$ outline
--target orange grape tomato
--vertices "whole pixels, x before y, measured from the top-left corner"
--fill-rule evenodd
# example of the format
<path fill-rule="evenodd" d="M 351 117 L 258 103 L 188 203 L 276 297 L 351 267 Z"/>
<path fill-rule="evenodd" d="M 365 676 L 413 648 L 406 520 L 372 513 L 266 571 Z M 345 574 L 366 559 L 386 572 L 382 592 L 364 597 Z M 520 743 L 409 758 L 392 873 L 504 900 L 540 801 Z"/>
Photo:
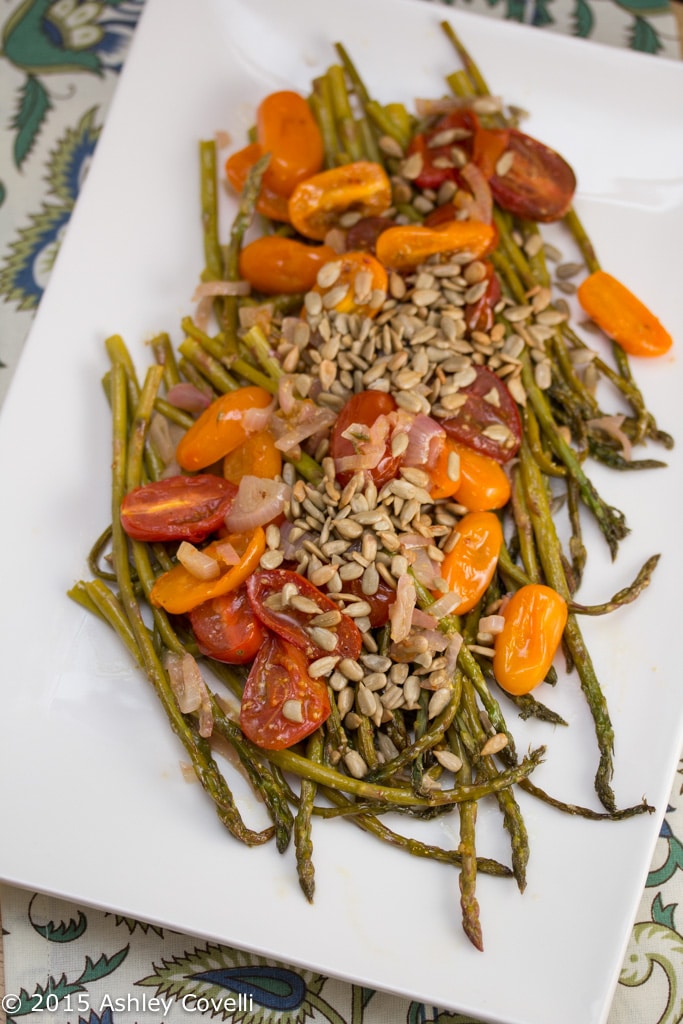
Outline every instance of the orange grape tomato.
<path fill-rule="evenodd" d="M 259 143 L 252 143 L 228 156 L 225 165 L 225 171 L 228 182 L 237 193 L 241 194 L 246 183 L 248 175 L 254 165 L 264 153 Z M 262 180 L 261 186 L 256 204 L 257 211 L 272 220 L 289 223 L 288 198 L 279 195 Z"/>
<path fill-rule="evenodd" d="M 594 322 L 629 355 L 652 357 L 664 354 L 671 348 L 672 342 L 671 336 L 651 311 L 627 288 L 619 281 L 605 271 L 597 271 L 586 278 L 578 287 L 577 294 L 581 306 Z"/>
<path fill-rule="evenodd" d="M 269 392 L 259 386 L 247 386 L 221 396 L 212 402 L 180 439 L 176 449 L 176 458 L 179 465 L 188 472 L 197 471 L 213 464 L 242 443 L 251 432 L 247 415 L 250 409 L 266 409 L 273 400 Z"/>
<path fill-rule="evenodd" d="M 223 477 L 228 481 L 238 486 L 243 476 L 249 475 L 261 478 L 273 479 L 281 473 L 282 467 L 282 456 L 275 444 L 275 439 L 273 435 L 268 429 L 264 429 L 248 436 L 241 444 L 226 455 L 223 461 Z"/>
<path fill-rule="evenodd" d="M 277 235 L 259 237 L 242 248 L 239 259 L 239 276 L 248 281 L 254 290 L 267 294 L 294 294 L 310 290 L 315 284 L 317 273 L 324 264 L 337 259 L 337 253 L 331 247 L 324 245 L 309 245 L 297 240 Z"/>
<path fill-rule="evenodd" d="M 460 481 L 459 458 L 459 446 L 449 438 L 446 438 L 440 451 L 434 466 L 430 472 L 431 483 L 430 488 L 430 495 L 434 501 L 451 497 L 457 491 Z M 457 474 L 453 472 L 453 466 L 456 461 L 458 466 Z M 457 455 L 457 460 L 451 460 L 451 454 Z M 449 466 L 451 471 L 449 475 Z"/>
<path fill-rule="evenodd" d="M 561 641 L 568 615 L 567 603 L 553 588 L 539 584 L 529 584 L 522 587 L 514 593 L 502 610 L 504 622 L 502 631 L 496 636 L 494 645 L 493 672 L 499 684 L 506 692 L 516 695 L 526 694 L 545 679 Z"/>
<path fill-rule="evenodd" d="M 454 500 L 470 511 L 487 511 L 502 508 L 509 500 L 511 491 L 509 479 L 500 463 L 488 456 L 475 451 L 469 447 L 452 442 L 460 457 L 460 482 L 453 495 Z"/>
<path fill-rule="evenodd" d="M 453 253 L 466 251 L 472 254 L 473 259 L 478 259 L 492 252 L 496 245 L 497 233 L 495 226 L 478 221 L 460 220 L 448 220 L 434 227 L 428 227 L 422 224 L 398 225 L 388 229 L 377 238 L 376 255 L 385 266 L 399 272 L 410 271 L 431 257 L 438 255 L 446 257 Z"/>
<path fill-rule="evenodd" d="M 320 277 L 311 290 L 323 295 L 332 293 L 341 295 L 332 308 L 341 313 L 353 313 L 373 317 L 379 312 L 386 296 L 388 285 L 388 275 L 383 265 L 369 252 L 347 252 L 340 256 L 336 256 L 330 269 L 330 284 L 325 281 L 321 286 Z M 338 265 L 339 273 L 334 270 Z M 344 287 L 346 292 L 341 294 Z"/>
<path fill-rule="evenodd" d="M 284 90 L 267 95 L 259 106 L 257 112 L 257 139 L 263 151 L 269 153 L 271 158 L 263 179 L 265 184 L 280 196 L 289 197 L 298 183 L 319 172 L 324 164 L 324 147 L 322 137 L 316 121 L 306 100 L 296 92 Z"/>
<path fill-rule="evenodd" d="M 354 211 L 364 217 L 382 214 L 391 206 L 392 198 L 390 181 L 386 173 L 380 165 L 369 161 L 359 161 L 324 171 L 305 180 L 296 187 L 289 200 L 289 217 L 296 230 L 306 237 L 322 241 L 330 230 L 338 225 L 343 214 Z"/>
<path fill-rule="evenodd" d="M 204 602 L 238 589 L 255 570 L 265 549 L 265 532 L 260 526 L 250 533 L 229 535 L 208 545 L 201 551 L 210 557 L 215 557 L 219 563 L 220 575 L 212 580 L 202 580 L 193 575 L 180 563 L 157 578 L 150 592 L 150 602 L 172 614 L 185 614 Z M 228 566 L 220 560 L 220 548 L 226 543 L 232 546 L 240 558 L 238 564 Z"/>
<path fill-rule="evenodd" d="M 275 634 L 270 633 L 256 656 L 244 687 L 240 713 L 240 726 L 245 736 L 256 745 L 264 749 L 275 750 L 289 748 L 309 735 L 325 722 L 331 712 L 327 683 L 324 679 L 313 678 L 309 675 L 307 659 L 303 652 Z"/>
<path fill-rule="evenodd" d="M 460 595 L 461 603 L 453 610 L 457 614 L 463 614 L 473 609 L 486 591 L 495 573 L 504 534 L 498 518 L 492 511 L 467 513 L 455 527 L 457 538 L 455 544 L 441 564 L 441 574 L 448 584 L 448 589 Z"/>

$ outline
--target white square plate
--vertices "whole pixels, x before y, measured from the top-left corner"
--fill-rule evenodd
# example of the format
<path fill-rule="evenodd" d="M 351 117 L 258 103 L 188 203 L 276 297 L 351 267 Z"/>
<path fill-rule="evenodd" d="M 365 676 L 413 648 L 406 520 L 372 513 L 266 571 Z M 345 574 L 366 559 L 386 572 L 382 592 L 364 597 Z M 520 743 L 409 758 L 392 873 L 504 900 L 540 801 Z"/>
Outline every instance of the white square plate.
<path fill-rule="evenodd" d="M 624 511 L 633 530 L 613 564 L 591 530 L 589 567 L 581 600 L 602 601 L 631 580 L 647 555 L 663 553 L 653 584 L 637 602 L 604 620 L 588 619 L 584 628 L 611 708 L 616 733 L 615 792 L 622 807 L 647 797 L 658 813 L 619 823 L 594 823 L 567 817 L 529 799 L 523 801 L 532 847 L 527 891 L 521 896 L 510 881 L 481 877 L 479 887 L 486 952 L 477 954 L 460 931 L 457 872 L 389 849 L 342 822 L 316 822 L 317 895 L 311 908 L 298 890 L 293 858 L 269 848 L 247 850 L 224 834 L 207 799 L 180 776 L 181 751 L 151 691 L 111 634 L 66 598 L 66 589 L 87 571 L 84 555 L 109 518 L 109 418 L 99 381 L 107 367 L 103 340 L 120 332 L 144 369 L 144 340 L 164 329 L 176 340 L 202 263 L 196 141 L 225 129 L 240 143 L 261 97 L 276 88 L 307 90 L 311 79 L 335 61 L 334 40 L 344 41 L 374 95 L 383 102 L 438 95 L 458 61 L 438 24 L 450 17 L 496 93 L 531 112 L 527 130 L 567 155 L 579 177 L 578 205 L 604 266 L 638 292 L 679 339 L 670 356 L 635 363 L 637 377 L 663 428 L 679 433 L 683 307 L 679 258 L 683 219 L 683 65 L 405 0 L 291 0 L 148 0 L 105 130 L 0 420 L 1 556 L 0 635 L 3 663 L 0 693 L 0 877 L 12 883 L 91 904 L 506 1024 L 599 1024 L 606 1016 L 676 768 L 683 716 L 673 611 L 683 573 L 677 500 L 683 492 L 680 452 L 669 453 L 670 468 L 645 474 L 592 473 L 604 497 Z M 548 755 L 534 779 L 559 797 L 596 807 L 592 781 L 597 761 L 593 730 L 574 676 L 546 697 L 571 722 L 568 730 L 512 724 L 521 745 L 547 743 Z M 508 858 L 497 811 L 483 810 L 481 854 Z M 431 826 L 430 838 L 457 844 L 457 825 L 446 818 Z M 263 820 L 255 799 L 241 798 L 250 824 Z"/>

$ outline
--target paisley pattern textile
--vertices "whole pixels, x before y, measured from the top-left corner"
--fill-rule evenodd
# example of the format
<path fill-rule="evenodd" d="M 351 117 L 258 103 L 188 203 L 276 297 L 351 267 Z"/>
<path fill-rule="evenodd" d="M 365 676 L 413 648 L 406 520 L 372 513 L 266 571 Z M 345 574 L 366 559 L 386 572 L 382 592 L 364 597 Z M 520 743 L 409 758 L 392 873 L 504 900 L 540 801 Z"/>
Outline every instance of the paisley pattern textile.
<path fill-rule="evenodd" d="M 476 1024 L 471 1018 L 351 985 L 233 949 L 30 892 L 4 886 L 0 891 L 5 965 L 4 1007 L 9 1024 L 16 1024 L 36 1010 L 66 1024 L 156 1024 L 186 1021 L 189 1012 L 198 1018 L 254 1024 L 402 1024 Z M 6 392 L 92 156 L 144 0 L 4 0 L 0 16 L 0 401 Z M 683 891 L 683 810 L 678 780 L 674 787 L 615 996 L 609 1024 L 673 1024 L 683 1019 L 683 921 L 678 910 Z M 450 6 L 664 57 L 680 58 L 680 45 L 675 18 L 665 0 L 452 0 Z"/>

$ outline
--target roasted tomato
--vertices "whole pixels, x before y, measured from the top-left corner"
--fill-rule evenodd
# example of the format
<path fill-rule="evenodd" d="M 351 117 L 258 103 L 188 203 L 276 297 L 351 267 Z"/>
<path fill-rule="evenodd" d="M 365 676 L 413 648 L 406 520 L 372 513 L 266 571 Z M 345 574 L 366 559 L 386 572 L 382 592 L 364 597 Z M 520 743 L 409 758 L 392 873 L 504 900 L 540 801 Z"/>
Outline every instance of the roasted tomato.
<path fill-rule="evenodd" d="M 396 599 L 396 591 L 380 578 L 377 591 L 370 595 L 363 593 L 361 579 L 348 580 L 344 581 L 344 591 L 355 595 L 360 600 L 367 602 L 370 606 L 369 618 L 371 627 L 374 629 L 383 627 L 388 622 L 389 616 L 389 609 Z"/>
<path fill-rule="evenodd" d="M 244 664 L 252 661 L 266 639 L 266 632 L 252 608 L 247 595 L 246 585 L 236 590 L 203 603 L 189 612 L 189 620 L 201 653 L 221 662 L 232 664 Z"/>
<path fill-rule="evenodd" d="M 572 169 L 562 156 L 539 141 L 514 129 L 509 129 L 506 152 L 511 153 L 513 157 L 511 165 L 504 175 L 493 173 L 489 180 L 492 196 L 500 207 L 520 217 L 542 222 L 552 222 L 564 216 L 570 208 L 576 187 L 576 179 Z"/>
<path fill-rule="evenodd" d="M 378 461 L 367 470 L 378 488 L 382 486 L 396 475 L 401 460 L 392 455 L 389 425 L 384 431 L 382 417 L 387 417 L 396 411 L 397 405 L 392 396 L 385 392 L 369 390 L 360 392 L 351 397 L 340 411 L 331 432 L 330 454 L 335 461 L 337 481 L 343 486 L 353 477 L 355 470 L 347 463 L 363 452 L 371 455 L 371 449 L 376 447 L 379 451 Z M 354 423 L 368 429 L 355 441 L 342 436 Z M 376 439 L 370 432 L 375 427 Z"/>
<path fill-rule="evenodd" d="M 315 615 L 339 610 L 335 602 L 306 579 L 295 572 L 283 569 L 257 571 L 247 580 L 247 590 L 252 609 L 264 625 L 289 643 L 302 650 L 310 661 L 328 654 L 356 660 L 360 654 L 362 643 L 361 633 L 353 619 L 342 613 L 340 622 L 325 628 L 326 632 L 336 633 L 336 643 L 332 649 L 322 646 L 315 640 Z M 289 600 L 278 608 L 277 599 L 287 584 L 297 589 L 295 594 L 318 607 L 319 613 L 303 608 L 295 601 Z"/>
<path fill-rule="evenodd" d="M 499 280 L 490 261 L 484 261 L 484 266 L 486 270 L 486 289 L 478 300 L 465 306 L 464 312 L 466 324 L 471 331 L 475 330 L 488 332 L 494 324 L 494 307 L 501 297 L 501 289 Z"/>
<path fill-rule="evenodd" d="M 274 234 L 258 238 L 243 247 L 239 257 L 240 276 L 249 282 L 254 289 L 265 294 L 294 294 L 307 291 L 314 286 L 318 272 L 324 264 L 335 260 L 339 257 L 331 247 L 324 245 L 309 245 L 294 239 Z"/>
<path fill-rule="evenodd" d="M 260 748 L 275 750 L 290 747 L 314 732 L 328 717 L 331 711 L 326 681 L 310 677 L 304 653 L 275 634 L 269 634 L 256 656 L 244 687 L 240 715 L 240 725 L 244 735 Z"/>
<path fill-rule="evenodd" d="M 485 367 L 476 367 L 476 378 L 473 383 L 460 389 L 468 398 L 452 418 L 442 421 L 442 425 L 447 434 L 455 440 L 502 463 L 509 461 L 517 453 L 521 440 L 522 428 L 517 406 L 505 383 L 492 371 Z M 502 439 L 486 433 L 486 429 L 493 426 L 506 428 L 507 432 Z"/>
<path fill-rule="evenodd" d="M 415 182 L 419 188 L 437 190 L 443 182 L 450 180 L 460 184 L 458 169 L 463 160 L 474 162 L 487 178 L 493 173 L 496 163 L 506 148 L 508 132 L 504 129 L 487 129 L 482 127 L 476 114 L 472 110 L 463 109 L 448 113 L 441 117 L 431 129 L 414 137 L 409 146 L 408 155 L 419 153 L 422 159 L 422 169 Z M 454 150 L 458 152 L 459 159 L 454 159 Z"/>
<path fill-rule="evenodd" d="M 221 526 L 237 492 L 237 488 L 227 480 L 211 474 L 202 474 L 194 476 L 179 475 L 138 487 L 126 494 L 121 504 L 120 519 L 125 532 L 134 539 L 149 542 L 186 541 L 198 543 Z"/>
<path fill-rule="evenodd" d="M 289 197 L 298 183 L 320 171 L 324 161 L 324 146 L 320 131 L 306 99 L 291 90 L 283 90 L 269 94 L 263 99 L 257 111 L 257 127 L 258 141 L 263 152 L 270 154 L 270 161 L 263 178 L 264 183 L 278 195 Z"/>

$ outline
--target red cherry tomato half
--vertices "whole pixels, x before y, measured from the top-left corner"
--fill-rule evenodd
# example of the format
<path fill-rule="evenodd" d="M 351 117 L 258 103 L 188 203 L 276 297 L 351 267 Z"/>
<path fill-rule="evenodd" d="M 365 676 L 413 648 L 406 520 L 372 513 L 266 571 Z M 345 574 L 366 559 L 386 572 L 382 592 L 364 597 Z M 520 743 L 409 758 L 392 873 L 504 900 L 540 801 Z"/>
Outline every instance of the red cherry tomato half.
<path fill-rule="evenodd" d="M 440 422 L 446 433 L 456 441 L 501 463 L 509 461 L 518 451 L 522 432 L 520 416 L 516 404 L 504 382 L 492 371 L 485 367 L 476 367 L 477 376 L 473 383 L 459 390 L 468 397 L 454 417 Z M 507 427 L 507 438 L 503 440 L 488 436 L 484 431 L 489 426 Z"/>
<path fill-rule="evenodd" d="M 305 656 L 301 650 L 274 634 L 269 634 L 260 649 L 246 681 L 241 702 L 240 725 L 244 735 L 260 748 L 275 750 L 292 746 L 312 733 L 329 717 L 331 711 L 326 681 L 311 678 Z"/>
<path fill-rule="evenodd" d="M 332 651 L 321 647 L 311 634 L 311 621 L 317 613 L 302 610 L 290 601 L 279 609 L 275 603 L 286 583 L 295 586 L 299 596 L 315 603 L 321 613 L 339 610 L 335 602 L 306 579 L 295 572 L 283 569 L 257 571 L 247 580 L 247 590 L 252 609 L 264 625 L 289 643 L 302 650 L 309 660 L 315 660 L 328 654 L 342 658 L 348 657 L 356 660 L 360 654 L 362 643 L 361 633 L 354 621 L 342 613 L 341 620 L 337 625 L 325 627 L 337 634 L 337 642 Z"/>
<path fill-rule="evenodd" d="M 494 326 L 494 308 L 502 294 L 499 280 L 490 261 L 485 261 L 487 287 L 483 294 L 476 302 L 465 305 L 464 311 L 465 321 L 470 331 L 480 331 L 487 332 Z"/>
<path fill-rule="evenodd" d="M 389 610 L 396 598 L 396 591 L 386 583 L 380 579 L 377 591 L 371 595 L 365 594 L 362 589 L 361 579 L 344 581 L 344 591 L 353 594 L 370 605 L 369 619 L 371 627 L 375 629 L 383 627 L 389 621 Z"/>
<path fill-rule="evenodd" d="M 504 175 L 492 174 L 489 181 L 493 197 L 500 207 L 518 216 L 542 222 L 551 222 L 562 218 L 571 206 L 576 186 L 576 179 L 572 168 L 558 153 L 537 140 L 514 129 L 509 129 L 507 151 L 513 154 L 512 165 Z"/>
<path fill-rule="evenodd" d="M 360 424 L 370 429 L 382 416 L 388 416 L 398 408 L 395 401 L 389 393 L 373 390 L 359 392 L 352 396 L 340 411 L 331 432 L 330 445 L 330 453 L 337 466 L 336 479 L 343 486 L 354 476 L 354 469 L 340 468 L 338 461 L 355 456 L 369 440 L 369 433 L 367 442 L 361 440 L 358 445 L 341 435 L 353 424 Z M 400 460 L 392 455 L 388 430 L 383 452 L 377 464 L 368 470 L 375 484 L 380 488 L 397 474 Z"/>
<path fill-rule="evenodd" d="M 231 592 L 205 602 L 193 609 L 189 614 L 189 620 L 201 653 L 218 661 L 231 664 L 246 664 L 254 659 L 266 637 L 266 631 L 253 611 L 247 595 L 246 585 Z"/>
<path fill-rule="evenodd" d="M 227 480 L 210 474 L 201 474 L 194 476 L 177 475 L 133 489 L 123 498 L 120 514 L 122 526 L 127 534 L 134 539 L 149 542 L 186 541 L 197 543 L 221 526 L 237 492 L 237 488 Z"/>

